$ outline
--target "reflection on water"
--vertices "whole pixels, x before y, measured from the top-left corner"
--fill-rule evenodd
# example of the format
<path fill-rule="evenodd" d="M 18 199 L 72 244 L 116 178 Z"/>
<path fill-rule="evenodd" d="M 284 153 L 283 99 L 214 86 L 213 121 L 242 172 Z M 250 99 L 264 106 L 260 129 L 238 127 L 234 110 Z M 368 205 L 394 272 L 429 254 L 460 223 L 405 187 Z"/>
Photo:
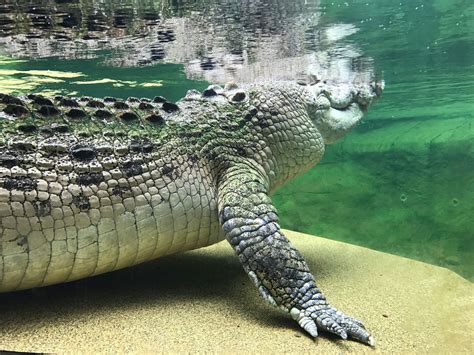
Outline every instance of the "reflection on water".
<path fill-rule="evenodd" d="M 82 73 L 64 72 L 55 71 L 51 70 L 27 70 L 29 71 L 16 70 L 0 69 L 0 75 L 10 75 L 23 74 L 43 76 L 42 81 L 47 82 L 46 80 L 49 80 L 49 82 L 59 82 L 57 81 L 50 81 L 53 80 L 58 80 L 63 81 L 58 78 L 74 78 L 79 77 L 84 75 Z"/>
<path fill-rule="evenodd" d="M 98 57 L 115 66 L 139 66 L 161 62 L 184 63 L 188 78 L 205 79 L 211 82 L 224 82 L 232 79 L 241 82 L 266 79 L 304 79 L 308 73 L 344 80 L 368 80 L 372 78 L 372 61 L 364 56 L 354 44 L 340 41 L 359 30 L 352 24 L 322 24 L 319 0 L 278 0 L 242 1 L 228 0 L 202 1 L 166 1 L 146 2 L 126 1 L 46 1 L 6 0 L 0 7 L 0 48 L 11 56 L 21 58 L 59 57 L 64 58 L 93 58 Z"/>

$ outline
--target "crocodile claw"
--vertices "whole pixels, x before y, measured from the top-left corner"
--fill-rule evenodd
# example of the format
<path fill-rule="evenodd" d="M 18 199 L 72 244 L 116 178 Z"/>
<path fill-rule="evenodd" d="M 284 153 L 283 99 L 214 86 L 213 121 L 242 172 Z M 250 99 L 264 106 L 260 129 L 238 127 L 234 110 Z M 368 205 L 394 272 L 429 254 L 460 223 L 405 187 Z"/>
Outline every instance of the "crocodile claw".
<path fill-rule="evenodd" d="M 299 318 L 298 322 L 301 327 L 308 333 L 313 337 L 315 338 L 318 336 L 318 332 L 316 324 L 310 317 L 304 317 L 300 319 Z"/>
<path fill-rule="evenodd" d="M 349 338 L 356 340 L 374 347 L 375 345 L 375 339 L 365 328 L 362 322 L 354 318 L 347 316 L 333 307 L 329 306 L 322 307 L 320 306 L 313 306 L 304 310 L 300 310 L 296 308 L 291 309 L 290 314 L 299 324 L 302 328 L 314 338 L 318 336 L 318 329 L 326 331 L 337 335 L 345 340 Z"/>

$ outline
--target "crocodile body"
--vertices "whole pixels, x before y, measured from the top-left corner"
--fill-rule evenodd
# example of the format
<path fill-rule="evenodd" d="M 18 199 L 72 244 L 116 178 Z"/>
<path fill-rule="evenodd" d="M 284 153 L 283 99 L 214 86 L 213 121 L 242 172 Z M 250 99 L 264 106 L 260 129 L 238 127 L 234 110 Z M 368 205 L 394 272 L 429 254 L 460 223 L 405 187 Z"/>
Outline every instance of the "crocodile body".
<path fill-rule="evenodd" d="M 301 256 L 289 243 L 280 231 L 276 212 L 268 196 L 290 179 L 314 166 L 322 157 L 325 145 L 340 137 L 362 117 L 362 113 L 381 91 L 378 85 L 352 86 L 322 84 L 304 85 L 282 82 L 258 84 L 240 88 L 233 84 L 224 87 L 212 86 L 202 93 L 192 90 L 176 104 L 158 96 L 154 100 L 131 98 L 127 100 L 61 97 L 48 98 L 34 94 L 23 97 L 0 94 L 0 293 L 71 281 L 127 267 L 173 253 L 198 248 L 227 239 L 235 250 L 248 274 L 266 300 L 290 313 L 314 337 L 318 328 L 371 343 L 372 339 L 360 322 L 344 315 L 327 304 Z"/>

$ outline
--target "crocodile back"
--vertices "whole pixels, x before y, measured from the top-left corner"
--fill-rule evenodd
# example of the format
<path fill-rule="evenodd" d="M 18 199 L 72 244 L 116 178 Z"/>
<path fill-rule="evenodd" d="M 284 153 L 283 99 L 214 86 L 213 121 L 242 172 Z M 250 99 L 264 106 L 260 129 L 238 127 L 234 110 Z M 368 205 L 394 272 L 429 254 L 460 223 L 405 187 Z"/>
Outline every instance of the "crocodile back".
<path fill-rule="evenodd" d="M 208 245 L 222 239 L 218 223 L 213 177 L 208 165 L 197 153 L 199 149 L 187 136 L 182 112 L 174 118 L 179 106 L 160 97 L 151 100 L 130 98 L 126 101 L 110 98 L 101 99 L 85 98 L 77 99 L 64 97 L 48 98 L 36 95 L 26 97 L 0 96 L 0 291 L 18 290 L 69 281 L 126 267 L 172 253 Z"/>

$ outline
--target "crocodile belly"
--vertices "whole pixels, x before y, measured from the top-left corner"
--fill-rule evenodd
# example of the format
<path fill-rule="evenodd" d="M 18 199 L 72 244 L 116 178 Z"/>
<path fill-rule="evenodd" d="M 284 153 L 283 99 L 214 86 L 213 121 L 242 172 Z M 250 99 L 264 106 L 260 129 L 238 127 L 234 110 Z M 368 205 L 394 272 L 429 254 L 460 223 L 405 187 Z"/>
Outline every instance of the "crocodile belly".
<path fill-rule="evenodd" d="M 209 245 L 224 239 L 218 223 L 216 198 L 209 182 L 201 171 L 192 171 L 190 167 L 188 171 L 182 171 L 179 177 L 156 174 L 144 174 L 138 182 L 136 177 L 106 180 L 96 184 L 61 184 L 61 176 L 52 183 L 42 179 L 32 180 L 4 177 L 0 193 L 0 292 L 5 292 L 43 286 L 80 279 L 134 265 L 166 255 Z"/>

